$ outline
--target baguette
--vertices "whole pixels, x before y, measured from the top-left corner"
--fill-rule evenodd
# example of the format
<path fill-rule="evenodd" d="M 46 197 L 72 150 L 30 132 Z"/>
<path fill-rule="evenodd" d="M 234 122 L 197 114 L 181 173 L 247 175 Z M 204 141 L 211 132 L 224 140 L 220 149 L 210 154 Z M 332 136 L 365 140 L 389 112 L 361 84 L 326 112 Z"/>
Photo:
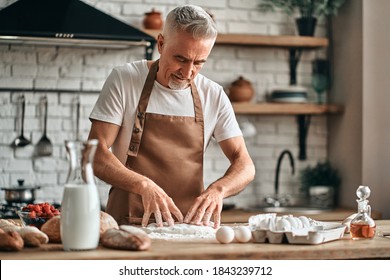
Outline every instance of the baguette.
<path fill-rule="evenodd" d="M 119 229 L 113 228 L 106 230 L 102 237 L 102 245 L 108 248 L 126 250 L 141 251 L 150 249 L 151 241 L 149 237 L 148 237 L 146 233 L 142 232 L 144 234 L 140 234 L 137 232 L 131 232 Z"/>
<path fill-rule="evenodd" d="M 3 251 L 18 251 L 22 250 L 24 246 L 24 242 L 22 238 L 18 232 L 14 230 L 10 229 L 12 230 L 4 231 L 4 230 L 0 228 L 0 250 Z"/>

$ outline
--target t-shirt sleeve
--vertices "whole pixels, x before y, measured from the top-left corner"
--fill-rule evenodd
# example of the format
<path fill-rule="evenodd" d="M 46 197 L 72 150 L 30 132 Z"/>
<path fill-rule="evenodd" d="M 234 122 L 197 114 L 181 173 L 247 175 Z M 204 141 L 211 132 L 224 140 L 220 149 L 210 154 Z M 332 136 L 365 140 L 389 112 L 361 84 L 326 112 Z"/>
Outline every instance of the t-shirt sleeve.
<path fill-rule="evenodd" d="M 121 126 L 123 119 L 124 111 L 122 91 L 121 87 L 122 87 L 121 77 L 116 69 L 113 69 L 104 84 L 102 90 L 94 107 L 89 117 L 91 121 L 92 120 L 97 120 L 111 123 Z"/>
<path fill-rule="evenodd" d="M 242 136 L 242 133 L 237 122 L 233 108 L 230 101 L 225 93 L 221 88 L 221 92 L 219 102 L 219 106 L 216 125 L 213 135 L 217 142 L 220 142 L 227 139 L 239 136 Z"/>

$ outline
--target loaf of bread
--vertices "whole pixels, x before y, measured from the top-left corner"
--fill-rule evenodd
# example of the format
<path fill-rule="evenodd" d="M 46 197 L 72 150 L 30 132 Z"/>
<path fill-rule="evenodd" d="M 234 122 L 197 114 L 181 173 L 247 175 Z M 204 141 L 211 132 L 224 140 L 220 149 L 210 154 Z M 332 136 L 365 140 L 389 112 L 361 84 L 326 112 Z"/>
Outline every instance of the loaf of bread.
<path fill-rule="evenodd" d="M 22 250 L 24 246 L 24 242 L 22 238 L 18 232 L 14 230 L 10 229 L 12 230 L 4 231 L 4 230 L 0 228 L 0 250 L 3 251 L 18 251 Z"/>
<path fill-rule="evenodd" d="M 13 220 L 9 219 L 0 219 L 0 229 L 5 230 L 3 231 L 15 230 L 22 227 L 21 226 L 21 225 L 14 222 Z"/>
<path fill-rule="evenodd" d="M 149 249 L 151 245 L 151 241 L 149 237 L 146 233 L 141 230 L 141 232 L 135 230 L 133 231 L 129 228 L 126 231 L 121 229 L 116 229 L 112 228 L 105 231 L 101 239 L 102 241 L 102 245 L 108 248 L 126 250 L 141 251 Z M 132 226 L 127 226 L 128 228 Z"/>
<path fill-rule="evenodd" d="M 116 221 L 112 216 L 105 212 L 101 211 L 100 214 L 100 237 L 102 237 L 105 231 L 111 228 L 118 229 L 119 229 L 118 224 Z"/>
<path fill-rule="evenodd" d="M 127 232 L 132 234 L 135 235 L 139 236 L 143 238 L 149 238 L 148 234 L 143 230 L 138 227 L 127 225 L 123 225 L 119 226 L 119 230 L 120 229 Z"/>
<path fill-rule="evenodd" d="M 44 244 L 48 243 L 49 239 L 48 236 L 37 228 L 33 226 L 25 226 L 27 227 L 22 227 L 17 230 L 17 231 L 21 236 L 24 242 L 24 245 L 28 247 L 38 247 Z"/>
<path fill-rule="evenodd" d="M 60 216 L 55 216 L 51 218 L 48 221 L 42 225 L 41 230 L 44 233 L 48 236 L 50 244 L 51 243 L 61 243 L 60 224 Z"/>
<path fill-rule="evenodd" d="M 39 247 L 40 245 L 48 243 L 49 239 L 48 236 L 37 228 L 32 226 L 29 226 L 23 227 L 11 220 L 7 220 L 1 219 L 0 222 L 0 228 L 6 232 L 11 231 L 15 231 L 19 233 L 24 242 L 24 246 L 33 247 Z"/>

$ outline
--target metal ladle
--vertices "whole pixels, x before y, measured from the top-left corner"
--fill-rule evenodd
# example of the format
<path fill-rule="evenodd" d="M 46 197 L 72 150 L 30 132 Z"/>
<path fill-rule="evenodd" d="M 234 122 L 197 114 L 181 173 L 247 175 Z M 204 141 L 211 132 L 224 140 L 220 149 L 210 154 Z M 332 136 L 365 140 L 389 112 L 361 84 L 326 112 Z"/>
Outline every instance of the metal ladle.
<path fill-rule="evenodd" d="M 31 144 L 31 141 L 25 138 L 24 135 L 24 125 L 25 107 L 25 100 L 24 95 L 23 95 L 19 97 L 21 101 L 22 106 L 21 125 L 21 131 L 19 136 L 13 141 L 12 145 L 15 147 L 23 147 L 28 145 Z"/>
<path fill-rule="evenodd" d="M 48 138 L 46 133 L 47 129 L 47 121 L 48 107 L 48 103 L 47 98 L 45 95 L 42 99 L 42 101 L 44 105 L 44 127 L 43 134 L 36 146 L 38 156 L 50 156 L 53 152 L 53 146 L 51 142 Z"/>

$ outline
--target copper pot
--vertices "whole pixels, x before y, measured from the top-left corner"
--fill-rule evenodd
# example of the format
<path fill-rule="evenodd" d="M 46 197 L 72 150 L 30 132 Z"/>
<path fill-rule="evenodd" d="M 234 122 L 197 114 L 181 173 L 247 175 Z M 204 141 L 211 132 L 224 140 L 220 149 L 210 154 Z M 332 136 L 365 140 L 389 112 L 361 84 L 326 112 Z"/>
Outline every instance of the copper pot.
<path fill-rule="evenodd" d="M 246 102 L 250 101 L 253 97 L 254 93 L 254 90 L 250 82 L 246 80 L 241 76 L 237 79 L 237 80 L 232 83 L 229 89 L 229 99 L 233 102 Z"/>
<path fill-rule="evenodd" d="M 30 186 L 24 186 L 24 180 L 18 180 L 18 184 L 17 186 L 5 187 L 0 188 L 5 191 L 5 199 L 7 203 L 33 203 L 35 200 L 35 191 L 41 187 L 37 186 L 36 187 Z"/>
<path fill-rule="evenodd" d="M 161 13 L 157 11 L 154 9 L 153 9 L 149 12 L 145 13 L 145 18 L 144 16 L 143 24 L 144 28 L 149 29 L 162 29 L 163 25 L 163 20 L 161 16 Z"/>

